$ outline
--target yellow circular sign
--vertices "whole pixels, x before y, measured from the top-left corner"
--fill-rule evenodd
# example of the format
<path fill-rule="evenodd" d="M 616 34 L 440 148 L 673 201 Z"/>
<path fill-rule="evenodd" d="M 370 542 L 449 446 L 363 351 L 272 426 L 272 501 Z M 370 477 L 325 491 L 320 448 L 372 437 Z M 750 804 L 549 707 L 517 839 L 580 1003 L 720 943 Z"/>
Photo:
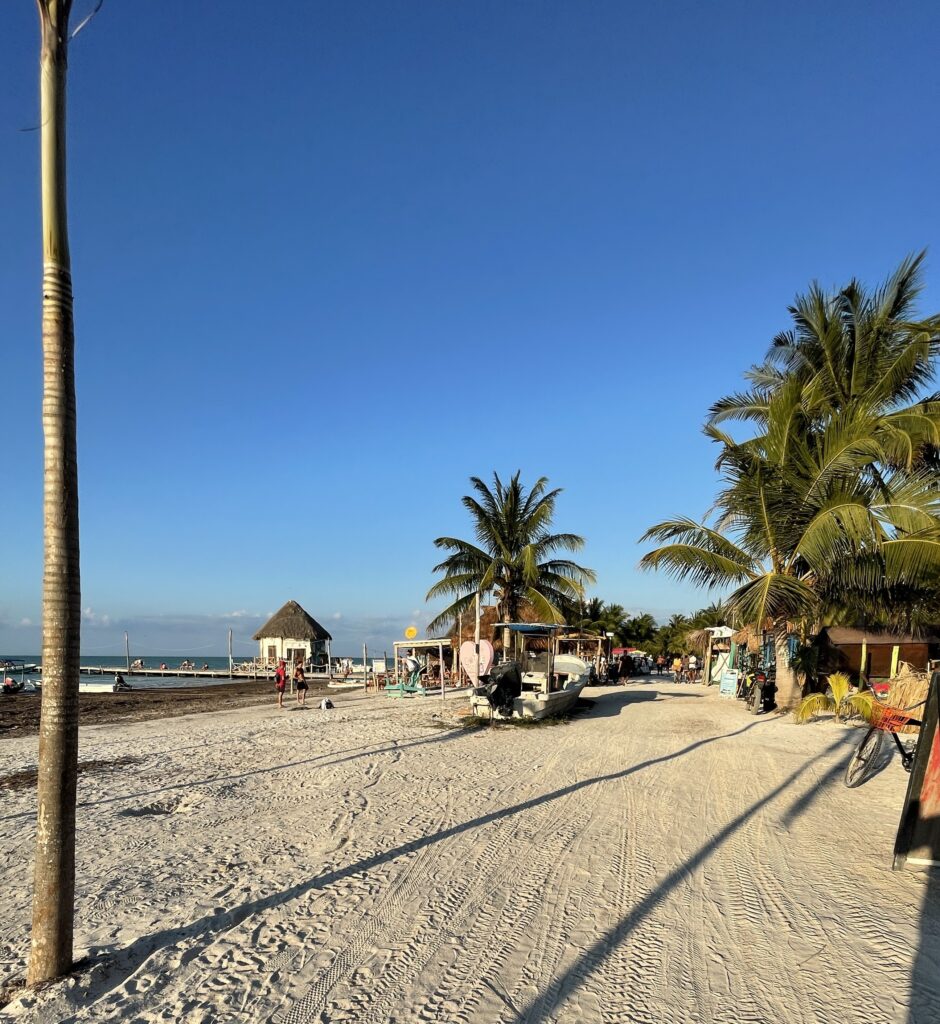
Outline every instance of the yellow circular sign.
<path fill-rule="evenodd" d="M 409 640 L 416 638 L 418 631 L 415 626 L 410 626 L 406 628 L 404 634 L 405 638 Z"/>

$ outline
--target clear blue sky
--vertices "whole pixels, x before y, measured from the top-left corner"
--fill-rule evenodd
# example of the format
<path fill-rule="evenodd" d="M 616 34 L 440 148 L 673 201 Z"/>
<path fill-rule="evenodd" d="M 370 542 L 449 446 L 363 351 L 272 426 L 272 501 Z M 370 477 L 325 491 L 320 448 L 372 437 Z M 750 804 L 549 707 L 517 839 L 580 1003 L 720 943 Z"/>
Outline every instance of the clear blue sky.
<path fill-rule="evenodd" d="M 599 595 L 661 616 L 705 604 L 709 596 L 636 572 L 641 532 L 667 513 L 702 514 L 714 493 L 713 455 L 699 428 L 710 401 L 731 388 L 786 321 L 786 303 L 810 281 L 880 280 L 908 251 L 931 247 L 924 309 L 940 308 L 937 6 L 926 3 L 815 3 L 431 2 L 134 3 L 111 0 L 74 43 L 70 64 L 70 203 L 76 310 L 85 649 L 105 651 L 127 627 L 139 649 L 163 650 L 250 636 L 259 618 L 293 596 L 334 631 L 339 649 L 388 644 L 411 622 L 424 626 L 435 535 L 469 532 L 460 501 L 470 475 L 521 470 L 564 487 L 556 525 L 589 538 L 583 561 L 597 570 Z M 4 400 L 0 651 L 37 651 L 41 569 L 38 135 L 19 130 L 37 124 L 37 30 L 33 3 L 5 3 L 0 46 L 0 379 Z"/>

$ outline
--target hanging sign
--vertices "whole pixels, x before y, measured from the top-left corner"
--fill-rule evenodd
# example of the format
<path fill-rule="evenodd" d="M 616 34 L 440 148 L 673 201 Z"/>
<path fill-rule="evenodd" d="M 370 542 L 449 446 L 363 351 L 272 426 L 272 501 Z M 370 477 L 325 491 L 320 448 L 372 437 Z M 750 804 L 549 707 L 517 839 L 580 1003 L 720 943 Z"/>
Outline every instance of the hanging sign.
<path fill-rule="evenodd" d="M 418 631 L 416 627 L 412 625 L 406 628 L 404 635 L 406 639 L 411 640 L 416 639 Z"/>

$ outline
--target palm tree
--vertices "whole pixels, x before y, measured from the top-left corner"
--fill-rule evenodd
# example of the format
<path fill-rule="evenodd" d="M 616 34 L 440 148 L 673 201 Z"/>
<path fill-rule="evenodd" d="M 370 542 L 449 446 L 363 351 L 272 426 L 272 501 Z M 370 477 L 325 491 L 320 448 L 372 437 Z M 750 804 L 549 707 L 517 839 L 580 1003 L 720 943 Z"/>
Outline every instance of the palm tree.
<path fill-rule="evenodd" d="M 428 591 L 427 601 L 443 597 L 455 598 L 428 627 L 430 633 L 446 627 L 473 604 L 476 593 L 495 592 L 499 619 L 503 621 L 517 621 L 526 605 L 542 620 L 564 622 L 561 609 L 570 602 L 583 600 L 585 583 L 596 581 L 594 572 L 556 554 L 561 551 L 575 551 L 583 547 L 584 538 L 571 533 L 549 533 L 561 489 L 547 490 L 548 479 L 542 476 L 527 492 L 517 471 L 505 485 L 495 473 L 492 489 L 477 477 L 470 478 L 475 493 L 461 499 L 472 517 L 477 544 L 448 536 L 435 539 L 435 547 L 453 552 L 432 570 L 444 576 Z M 504 635 L 504 650 L 509 649 Z"/>
<path fill-rule="evenodd" d="M 619 630 L 622 642 L 633 644 L 645 643 L 652 639 L 656 630 L 656 622 L 653 616 L 647 613 L 631 617 L 622 623 Z"/>
<path fill-rule="evenodd" d="M 37 793 L 38 809 L 31 953 L 27 978 L 32 986 L 62 975 L 72 968 L 75 869 L 75 809 L 77 777 L 80 598 L 76 420 L 71 272 L 67 225 L 65 117 L 67 53 L 71 0 L 38 0 L 41 38 L 40 95 L 43 268 L 42 336 L 43 340 L 44 520 L 44 562 L 42 650 L 43 678 Z"/>
<path fill-rule="evenodd" d="M 749 371 L 750 390 L 723 399 L 714 405 L 705 432 L 723 448 L 718 463 L 729 485 L 718 495 L 713 525 L 680 518 L 652 527 L 645 538 L 671 542 L 647 555 L 642 563 L 706 585 L 736 587 L 728 601 L 728 613 L 761 629 L 769 618 L 778 646 L 778 680 L 783 682 L 784 703 L 792 702 L 795 683 L 782 647 L 788 620 L 812 621 L 837 610 L 846 615 L 899 619 L 898 603 L 903 601 L 910 619 L 937 604 L 929 596 L 940 576 L 940 541 L 934 464 L 940 439 L 940 397 L 916 397 L 932 379 L 934 359 L 940 349 L 940 315 L 917 319 L 913 308 L 921 287 L 922 254 L 904 261 L 886 283 L 872 293 L 855 281 L 833 295 L 814 285 L 790 307 L 794 328 L 776 338 L 763 364 Z M 719 426 L 734 419 L 754 423 L 759 433 L 738 443 Z"/>
<path fill-rule="evenodd" d="M 727 610 L 722 602 L 718 601 L 693 613 L 688 623 L 688 627 L 699 630 L 711 627 L 724 626 L 729 618 Z"/>
<path fill-rule="evenodd" d="M 729 485 L 718 495 L 714 524 L 679 517 L 650 527 L 643 539 L 666 542 L 640 560 L 644 569 L 662 568 L 677 578 L 708 586 L 735 587 L 725 601 L 730 616 L 761 629 L 770 621 L 777 651 L 777 681 L 783 706 L 793 704 L 800 692 L 786 653 L 788 623 L 815 620 L 832 594 L 884 594 L 894 587 L 928 585 L 940 568 L 940 498 L 933 473 L 892 470 L 873 474 L 870 467 L 888 465 L 887 453 L 872 433 L 870 415 L 833 416 L 818 431 L 793 431 L 783 426 L 794 410 L 788 388 L 769 403 L 766 435 L 737 444 L 712 427 L 711 434 L 723 444 L 719 464 Z"/>
<path fill-rule="evenodd" d="M 770 427 L 772 402 L 788 392 L 799 401 L 791 405 L 791 428 L 816 429 L 834 415 L 863 412 L 871 418 L 871 429 L 891 467 L 910 469 L 940 444 L 940 395 L 918 397 L 934 376 L 934 359 L 940 350 L 940 314 L 917 319 L 915 305 L 922 287 L 923 253 L 906 258 L 882 286 L 871 292 L 855 279 L 835 294 L 827 294 L 816 282 L 789 309 L 794 326 L 774 339 L 763 364 L 749 370 L 750 390 L 724 397 L 711 407 L 710 422 L 713 426 L 728 420 L 750 421 L 766 432 Z"/>

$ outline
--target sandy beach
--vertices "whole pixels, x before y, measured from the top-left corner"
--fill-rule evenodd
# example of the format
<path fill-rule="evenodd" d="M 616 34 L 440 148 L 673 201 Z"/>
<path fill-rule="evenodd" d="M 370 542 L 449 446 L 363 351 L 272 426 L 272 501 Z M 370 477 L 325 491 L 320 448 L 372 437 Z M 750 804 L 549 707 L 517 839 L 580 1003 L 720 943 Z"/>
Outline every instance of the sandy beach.
<path fill-rule="evenodd" d="M 891 849 L 907 778 L 895 762 L 858 791 L 844 788 L 840 772 L 858 732 L 828 722 L 798 728 L 785 718 L 751 718 L 738 703 L 701 688 L 645 679 L 621 688 L 587 691 L 594 706 L 561 726 L 462 730 L 457 717 L 467 703 L 458 695 L 400 701 L 357 693 L 338 698 L 335 710 L 279 711 L 270 705 L 150 721 L 82 727 L 81 760 L 76 946 L 87 961 L 76 977 L 9 1003 L 0 1019 L 27 1022 L 320 1022 L 518 1024 L 525 1022 L 789 1024 L 923 1024 L 940 1019 L 940 895 L 927 875 L 889 871 Z M 34 791 L 27 778 L 36 758 L 35 736 L 0 741 L 0 776 L 22 780 L 0 790 L 0 981 L 23 975 L 28 947 Z"/>

